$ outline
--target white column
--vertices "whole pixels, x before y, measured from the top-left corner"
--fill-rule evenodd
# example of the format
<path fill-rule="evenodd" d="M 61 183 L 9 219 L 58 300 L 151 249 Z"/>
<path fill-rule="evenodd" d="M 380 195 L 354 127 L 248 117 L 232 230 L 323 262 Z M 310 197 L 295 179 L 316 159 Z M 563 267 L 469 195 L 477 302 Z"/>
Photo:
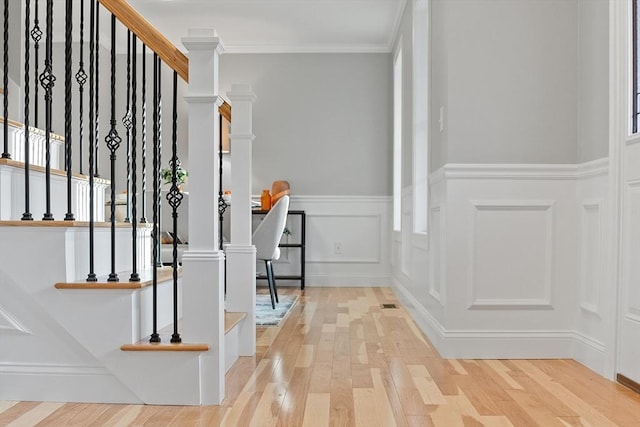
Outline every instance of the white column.
<path fill-rule="evenodd" d="M 239 356 L 251 356 L 255 354 L 256 348 L 255 315 L 256 283 L 256 250 L 252 243 L 251 192 L 252 170 L 252 143 L 255 137 L 252 132 L 252 105 L 256 98 L 250 85 L 234 84 L 227 94 L 232 106 L 231 135 L 230 133 L 232 198 L 231 219 L 231 242 L 226 249 L 227 259 L 227 310 L 248 313 L 239 326 Z"/>
<path fill-rule="evenodd" d="M 216 190 L 219 184 L 218 144 L 219 136 L 219 115 L 218 108 L 222 101 L 218 94 L 218 78 L 219 56 L 223 50 L 223 45 L 214 30 L 189 30 L 188 36 L 181 40 L 188 50 L 189 62 L 189 84 L 186 99 L 189 117 L 189 139 L 188 143 L 189 157 L 189 248 L 183 256 L 183 342 L 209 343 L 212 349 L 201 356 L 201 404 L 220 404 L 225 397 L 224 326 L 224 255 L 218 248 L 218 216 Z"/>

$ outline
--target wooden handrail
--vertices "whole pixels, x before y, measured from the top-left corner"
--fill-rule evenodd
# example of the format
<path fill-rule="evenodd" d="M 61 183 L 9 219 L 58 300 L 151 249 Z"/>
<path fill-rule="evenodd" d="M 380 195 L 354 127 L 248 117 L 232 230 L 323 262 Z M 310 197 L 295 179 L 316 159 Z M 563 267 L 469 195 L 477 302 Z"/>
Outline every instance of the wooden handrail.
<path fill-rule="evenodd" d="M 154 52 L 172 69 L 177 72 L 184 81 L 188 83 L 188 74 L 189 62 L 187 57 L 125 0 L 99 0 L 99 2 L 123 24 L 130 30 L 148 47 Z M 219 108 L 219 112 L 231 122 L 231 106 L 225 101 Z"/>
<path fill-rule="evenodd" d="M 153 51 L 186 82 L 188 82 L 188 58 L 126 1 L 122 0 L 99 0 L 100 3 L 110 12 L 124 25 L 130 30 L 147 46 Z"/>

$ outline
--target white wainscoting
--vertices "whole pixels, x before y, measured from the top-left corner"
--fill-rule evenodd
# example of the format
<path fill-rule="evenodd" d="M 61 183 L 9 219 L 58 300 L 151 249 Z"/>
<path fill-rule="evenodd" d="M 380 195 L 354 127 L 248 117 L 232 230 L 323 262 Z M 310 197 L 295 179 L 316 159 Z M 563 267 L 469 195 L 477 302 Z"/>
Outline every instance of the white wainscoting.
<path fill-rule="evenodd" d="M 613 368 L 615 361 L 615 301 L 613 289 L 614 285 L 607 280 L 607 271 L 612 261 L 606 248 L 611 237 L 608 219 L 609 199 L 608 186 L 609 182 L 607 158 L 580 164 L 577 173 L 577 194 L 576 201 L 579 213 L 576 219 L 580 227 L 579 237 L 576 241 L 576 250 L 579 254 L 578 287 L 576 298 L 577 302 L 575 309 L 576 320 L 573 326 L 576 332 L 576 337 L 574 341 L 573 358 L 594 370 L 608 377 L 614 376 Z"/>
<path fill-rule="evenodd" d="M 606 374 L 606 360 L 613 347 L 604 314 L 611 303 L 604 281 L 608 260 L 604 249 L 608 238 L 607 218 L 607 158 L 578 165 L 447 165 L 430 175 L 430 191 L 434 196 L 430 202 L 429 249 L 424 262 L 428 264 L 429 284 L 418 287 L 415 280 L 406 281 L 394 268 L 394 285 L 397 293 L 441 354 L 446 357 L 572 357 L 601 373 Z"/>
<path fill-rule="evenodd" d="M 391 197 L 385 196 L 304 196 L 292 195 L 290 210 L 304 210 L 307 216 L 306 227 L 306 286 L 390 286 L 391 269 L 390 265 L 391 253 Z M 292 248 L 282 252 L 283 262 L 274 263 L 274 270 L 277 275 L 295 274 L 299 272 L 298 249 Z M 289 242 L 297 242 L 299 237 L 298 218 L 294 216 L 288 220 L 288 226 L 293 234 L 289 238 Z M 279 281 L 278 286 L 297 286 L 298 282 Z"/>
<path fill-rule="evenodd" d="M 469 244 L 469 274 L 468 278 L 469 294 L 469 309 L 480 309 L 512 308 L 516 309 L 535 308 L 552 308 L 551 294 L 554 278 L 553 272 L 554 234 L 553 200 L 515 200 L 472 200 L 471 226 Z"/>

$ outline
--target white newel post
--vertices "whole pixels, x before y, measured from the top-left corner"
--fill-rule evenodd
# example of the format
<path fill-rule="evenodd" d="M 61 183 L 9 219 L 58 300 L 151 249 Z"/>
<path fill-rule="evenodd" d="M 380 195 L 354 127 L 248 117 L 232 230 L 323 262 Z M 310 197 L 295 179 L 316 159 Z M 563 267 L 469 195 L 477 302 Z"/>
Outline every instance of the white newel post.
<path fill-rule="evenodd" d="M 218 213 L 216 191 L 219 184 L 218 144 L 219 136 L 219 107 L 223 100 L 218 94 L 218 80 L 219 56 L 223 50 L 222 43 L 214 30 L 189 30 L 188 36 L 181 40 L 188 50 L 189 62 L 189 81 L 187 97 L 189 120 L 189 139 L 188 143 L 189 157 L 189 248 L 183 256 L 183 326 L 182 337 L 185 342 L 207 343 L 211 345 L 211 350 L 203 354 L 201 360 L 201 404 L 220 404 L 225 397 L 224 326 L 224 255 L 218 248 Z"/>
<path fill-rule="evenodd" d="M 239 326 L 239 356 L 253 356 L 256 350 L 255 308 L 256 292 L 256 250 L 252 243 L 251 192 L 252 164 L 252 143 L 255 137 L 252 132 L 252 105 L 256 98 L 250 85 L 234 84 L 227 94 L 232 106 L 231 135 L 230 133 L 232 198 L 231 219 L 231 243 L 226 247 L 227 261 L 227 310 L 248 313 Z"/>

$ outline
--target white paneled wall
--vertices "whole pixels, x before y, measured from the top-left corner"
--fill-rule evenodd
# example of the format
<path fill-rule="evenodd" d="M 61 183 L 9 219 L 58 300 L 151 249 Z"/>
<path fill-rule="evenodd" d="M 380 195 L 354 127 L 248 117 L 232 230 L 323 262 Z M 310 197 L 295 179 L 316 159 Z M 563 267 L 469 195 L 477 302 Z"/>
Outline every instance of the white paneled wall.
<path fill-rule="evenodd" d="M 524 165 L 448 164 L 430 177 L 429 246 L 425 250 L 414 236 L 411 243 L 412 271 L 407 275 L 402 270 L 402 258 L 407 244 L 403 233 L 397 233 L 393 248 L 399 252 L 393 270 L 394 284 L 399 295 L 443 356 L 467 358 L 573 357 L 600 373 L 607 374 L 606 361 L 615 346 L 607 334 L 613 300 L 604 280 L 608 264 L 605 249 L 610 232 L 606 229 L 608 161 L 604 159 L 577 165 Z"/>
<path fill-rule="evenodd" d="M 607 282 L 607 270 L 611 262 L 606 249 L 611 235 L 608 226 L 608 165 L 607 158 L 593 162 L 589 162 L 581 165 L 578 172 L 579 178 L 577 182 L 577 203 L 578 215 L 576 219 L 580 228 L 579 238 L 576 242 L 576 249 L 579 256 L 578 285 L 575 308 L 576 322 L 575 326 L 576 338 L 574 345 L 573 358 L 607 376 L 613 375 L 612 368 L 613 349 L 615 345 L 611 328 L 615 322 L 609 318 L 613 312 L 613 285 Z"/>
<path fill-rule="evenodd" d="M 391 197 L 345 196 L 302 196 L 292 195 L 290 210 L 306 210 L 306 286 L 390 286 L 390 259 L 391 255 L 390 238 L 390 229 Z M 281 259 L 273 265 L 276 275 L 299 274 L 299 248 L 282 249 Z M 287 226 L 293 234 L 287 238 L 293 244 L 299 241 L 300 233 L 298 217 L 293 216 L 288 219 Z M 297 285 L 298 282 L 279 281 L 277 286 Z"/>

